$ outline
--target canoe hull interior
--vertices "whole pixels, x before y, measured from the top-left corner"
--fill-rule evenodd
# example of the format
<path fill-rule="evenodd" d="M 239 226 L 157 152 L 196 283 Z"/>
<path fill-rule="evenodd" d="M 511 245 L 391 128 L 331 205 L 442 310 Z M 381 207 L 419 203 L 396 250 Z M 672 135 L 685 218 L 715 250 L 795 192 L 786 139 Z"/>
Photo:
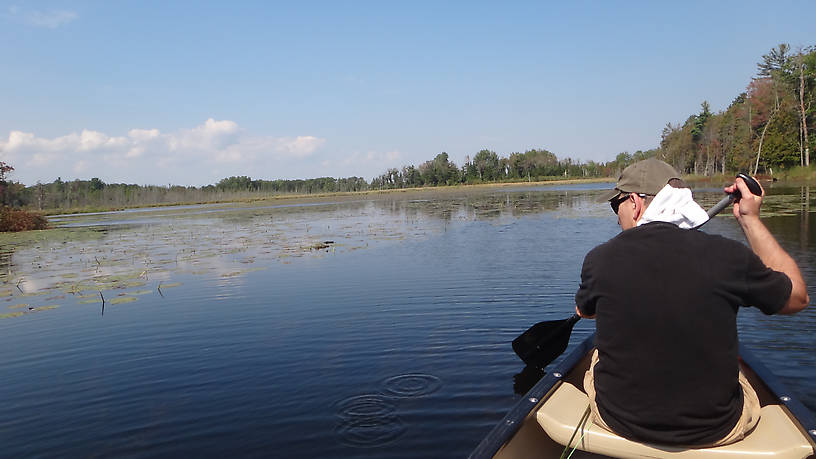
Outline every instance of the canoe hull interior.
<path fill-rule="evenodd" d="M 589 423 L 586 431 L 580 430 L 571 445 L 581 442 L 581 446 L 572 453 L 571 458 L 630 457 L 755 457 L 816 458 L 816 432 L 812 414 L 788 393 L 783 384 L 758 361 L 749 350 L 741 347 L 741 368 L 759 396 L 763 412 L 760 424 L 744 441 L 718 448 L 702 449 L 688 449 L 649 446 L 622 439 Z M 556 368 L 548 373 L 524 397 L 471 454 L 470 458 L 489 458 L 508 459 L 558 457 L 565 451 L 565 445 L 588 404 L 583 389 L 583 375 L 589 366 L 594 336 L 590 336 L 583 342 Z M 566 419 L 566 424 L 558 424 Z"/>

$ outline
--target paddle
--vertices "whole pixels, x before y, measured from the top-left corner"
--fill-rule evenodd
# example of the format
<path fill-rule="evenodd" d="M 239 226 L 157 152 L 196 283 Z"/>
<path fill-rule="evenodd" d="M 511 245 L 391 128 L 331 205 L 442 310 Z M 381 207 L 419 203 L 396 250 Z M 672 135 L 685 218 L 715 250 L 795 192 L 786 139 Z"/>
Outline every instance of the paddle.
<path fill-rule="evenodd" d="M 512 347 L 515 353 L 529 366 L 542 370 L 566 350 L 573 327 L 580 317 L 577 313 L 568 318 L 560 320 L 538 322 L 512 341 Z M 741 197 L 739 190 L 729 194 L 708 211 L 709 220 L 716 215 L 733 202 Z M 755 195 L 760 196 L 762 192 L 760 185 L 751 176 L 741 173 L 736 176 L 743 179 L 751 192 Z M 699 228 L 708 221 L 694 228 Z"/>
<path fill-rule="evenodd" d="M 708 211 L 709 220 L 697 226 L 696 229 L 700 228 L 712 218 L 733 202 L 740 199 L 742 193 L 736 188 L 734 192 L 729 194 L 711 208 Z M 762 194 L 762 190 L 758 182 L 753 178 L 743 173 L 739 173 L 736 178 L 742 178 L 753 195 L 759 196 Z"/>

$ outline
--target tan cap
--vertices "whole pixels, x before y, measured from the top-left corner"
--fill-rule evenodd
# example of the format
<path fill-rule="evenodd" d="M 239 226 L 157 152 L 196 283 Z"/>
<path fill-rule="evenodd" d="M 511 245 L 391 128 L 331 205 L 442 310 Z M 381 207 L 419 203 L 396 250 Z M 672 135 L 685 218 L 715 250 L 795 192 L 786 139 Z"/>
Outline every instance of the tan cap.
<path fill-rule="evenodd" d="M 610 201 L 622 193 L 641 193 L 649 195 L 655 195 L 673 178 L 680 178 L 680 174 L 675 168 L 663 161 L 653 158 L 649 158 L 626 167 L 621 174 L 614 189 L 607 192 L 598 198 L 598 201 Z"/>

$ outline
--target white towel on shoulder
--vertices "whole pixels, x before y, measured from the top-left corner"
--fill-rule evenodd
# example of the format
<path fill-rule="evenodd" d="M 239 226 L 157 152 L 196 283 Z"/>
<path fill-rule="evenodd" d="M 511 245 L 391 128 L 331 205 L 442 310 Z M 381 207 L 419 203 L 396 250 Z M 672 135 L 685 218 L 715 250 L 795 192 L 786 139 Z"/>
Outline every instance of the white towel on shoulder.
<path fill-rule="evenodd" d="M 706 222 L 709 218 L 706 211 L 693 200 L 691 190 L 687 188 L 675 188 L 667 184 L 652 200 L 639 221 L 637 226 L 656 221 L 672 223 L 683 229 L 690 229 Z"/>

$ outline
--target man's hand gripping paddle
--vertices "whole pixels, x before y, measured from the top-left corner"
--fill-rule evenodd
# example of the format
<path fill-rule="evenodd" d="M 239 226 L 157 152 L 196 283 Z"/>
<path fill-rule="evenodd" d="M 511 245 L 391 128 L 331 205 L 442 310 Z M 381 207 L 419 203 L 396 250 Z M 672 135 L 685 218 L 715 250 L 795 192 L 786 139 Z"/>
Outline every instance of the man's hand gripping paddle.
<path fill-rule="evenodd" d="M 718 214 L 732 203 L 739 200 L 741 197 L 741 192 L 735 188 L 734 192 L 729 194 L 711 208 L 708 211 L 709 220 Z M 753 178 L 743 173 L 738 173 L 737 178 L 742 178 L 753 195 L 760 196 L 762 195 L 762 189 L 758 182 Z M 704 225 L 707 221 L 694 228 L 699 228 Z"/>
<path fill-rule="evenodd" d="M 579 315 L 575 314 L 567 319 L 538 322 L 512 341 L 513 351 L 529 366 L 542 370 L 566 350 L 572 330 L 576 322 L 581 319 Z M 738 189 L 729 194 L 708 211 L 709 220 L 720 212 L 733 202 L 739 200 L 741 196 Z M 736 177 L 743 179 L 753 195 L 762 196 L 762 190 L 756 180 L 746 174 L 740 173 Z M 704 223 L 695 228 L 701 227 Z"/>

